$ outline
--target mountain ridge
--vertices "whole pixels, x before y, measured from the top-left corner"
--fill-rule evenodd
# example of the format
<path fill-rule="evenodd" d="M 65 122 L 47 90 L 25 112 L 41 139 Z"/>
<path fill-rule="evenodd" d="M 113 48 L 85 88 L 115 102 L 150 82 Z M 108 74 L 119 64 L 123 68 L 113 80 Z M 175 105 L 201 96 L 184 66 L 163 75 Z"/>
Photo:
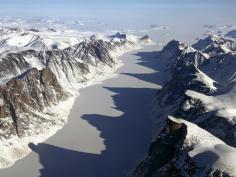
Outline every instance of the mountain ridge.
<path fill-rule="evenodd" d="M 177 41 L 170 41 L 159 53 L 158 59 L 166 62 L 166 75 L 170 76 L 156 95 L 153 107 L 154 111 L 152 118 L 154 124 L 153 141 L 146 159 L 141 162 L 133 172 L 133 177 L 163 177 L 167 176 L 190 177 L 212 177 L 225 176 L 236 177 L 235 171 L 236 167 L 234 158 L 236 154 L 235 133 L 236 129 L 235 112 L 235 70 L 236 53 L 234 49 L 235 41 L 218 36 L 211 36 L 200 40 L 195 44 L 188 46 Z M 177 127 L 174 131 L 172 126 Z M 183 133 L 178 133 L 179 130 Z"/>
<path fill-rule="evenodd" d="M 31 39 L 28 45 L 21 46 L 17 46 L 3 53 L 0 58 L 0 98 L 1 102 L 0 111 L 0 126 L 1 128 L 0 135 L 2 150 L 0 154 L 0 167 L 5 168 L 10 166 L 17 160 L 28 154 L 31 150 L 28 146 L 29 142 L 40 143 L 57 132 L 66 122 L 74 101 L 78 94 L 78 90 L 96 81 L 101 81 L 113 75 L 114 73 L 122 64 L 117 58 L 124 53 L 133 50 L 140 48 L 144 45 L 148 45 L 153 44 L 152 40 L 147 37 L 143 39 L 136 36 L 123 34 L 115 35 L 115 37 L 107 36 L 102 36 L 100 40 L 93 37 L 85 39 L 77 44 L 60 49 L 56 47 L 51 49 L 46 47 L 40 49 L 28 46 L 33 44 Z M 112 40 L 115 38 L 122 38 L 122 40 Z M 27 37 L 27 34 L 21 37 Z M 14 31 L 16 34 L 18 31 Z"/>

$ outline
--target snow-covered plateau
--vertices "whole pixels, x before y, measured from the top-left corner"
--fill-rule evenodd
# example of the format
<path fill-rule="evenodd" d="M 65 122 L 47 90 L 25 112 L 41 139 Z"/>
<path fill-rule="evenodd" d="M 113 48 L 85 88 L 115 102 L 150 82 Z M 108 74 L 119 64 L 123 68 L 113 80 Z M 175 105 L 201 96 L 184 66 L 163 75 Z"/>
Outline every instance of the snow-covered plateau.
<path fill-rule="evenodd" d="M 49 29 L 15 28 L 7 26 L 0 28 L 0 128 L 0 168 L 5 168 L 13 165 L 15 161 L 22 158 L 27 155 L 30 151 L 28 144 L 32 142 L 36 144 L 45 140 L 61 129 L 66 122 L 75 99 L 79 94 L 79 89 L 115 76 L 115 72 L 123 63 L 117 58 L 126 52 L 138 49 L 145 45 L 153 45 L 154 43 L 148 36 L 140 37 L 118 33 L 114 35 L 102 34 L 91 35 L 91 33 L 81 32 L 74 30 L 62 29 Z"/>

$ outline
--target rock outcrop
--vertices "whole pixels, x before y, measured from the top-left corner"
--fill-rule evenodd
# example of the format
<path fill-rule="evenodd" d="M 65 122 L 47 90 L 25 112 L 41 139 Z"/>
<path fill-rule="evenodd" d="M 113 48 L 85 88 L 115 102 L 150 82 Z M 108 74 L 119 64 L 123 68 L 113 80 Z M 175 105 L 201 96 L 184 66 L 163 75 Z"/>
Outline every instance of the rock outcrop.
<path fill-rule="evenodd" d="M 28 135 L 26 133 L 30 128 L 31 121 L 30 120 L 32 116 L 37 117 L 40 121 L 41 117 L 36 115 L 35 112 L 41 112 L 46 114 L 50 114 L 48 109 L 59 102 L 65 100 L 69 95 L 59 84 L 56 77 L 50 69 L 51 68 L 45 68 L 39 71 L 35 67 L 17 77 L 12 79 L 5 84 L 0 87 L 0 99 L 2 103 L 0 107 L 1 111 L 1 115 L 0 116 L 2 121 L 0 121 L 1 132 L 2 132 L 0 136 L 3 137 L 8 138 L 14 134 L 20 137 Z M 6 124 L 6 120 L 8 120 L 8 122 L 13 124 Z"/>
<path fill-rule="evenodd" d="M 0 159 L 0 168 L 4 168 L 12 165 L 15 161 L 29 153 L 28 143 L 32 142 L 37 143 L 43 141 L 53 134 L 65 124 L 75 97 L 78 95 L 78 89 L 85 86 L 89 82 L 94 81 L 99 81 L 106 78 L 107 73 L 112 73 L 120 66 L 120 62 L 116 58 L 127 51 L 139 48 L 143 45 L 149 44 L 151 40 L 149 37 L 141 38 L 119 33 L 113 36 L 100 36 L 101 38 L 94 36 L 84 39 L 72 39 L 79 42 L 69 46 L 71 40 L 53 41 L 46 36 L 42 35 L 40 31 L 35 30 L 11 29 L 2 28 L 0 31 L 0 123 L 0 144 L 1 148 Z"/>
<path fill-rule="evenodd" d="M 172 41 L 167 44 L 159 54 L 160 60 L 166 61 L 166 73 L 170 76 L 161 90 L 159 90 L 155 98 L 153 122 L 154 122 L 154 141 L 151 146 L 149 154 L 145 160 L 140 164 L 134 172 L 134 177 L 169 177 L 173 176 L 188 177 L 198 177 L 202 176 L 207 177 L 230 176 L 235 176 L 236 165 L 233 159 L 235 156 L 236 138 L 235 134 L 236 130 L 236 118 L 235 113 L 236 107 L 235 84 L 236 62 L 235 42 L 234 40 L 216 36 L 211 36 L 197 42 L 192 46 L 188 46 L 177 41 Z M 170 121 L 172 126 L 177 126 L 182 133 L 177 136 L 173 135 L 170 127 Z M 232 158 L 227 162 L 228 154 L 231 154 Z M 173 116 L 178 118 L 171 118 L 167 119 L 168 116 Z"/>
<path fill-rule="evenodd" d="M 152 144 L 150 148 L 149 153 L 145 160 L 141 162 L 133 173 L 133 177 L 223 177 L 234 177 L 236 174 L 235 161 L 236 153 L 236 149 L 229 146 L 217 138 L 206 131 L 195 125 L 187 121 L 186 121 L 172 117 L 169 117 L 165 126 L 158 137 Z"/>

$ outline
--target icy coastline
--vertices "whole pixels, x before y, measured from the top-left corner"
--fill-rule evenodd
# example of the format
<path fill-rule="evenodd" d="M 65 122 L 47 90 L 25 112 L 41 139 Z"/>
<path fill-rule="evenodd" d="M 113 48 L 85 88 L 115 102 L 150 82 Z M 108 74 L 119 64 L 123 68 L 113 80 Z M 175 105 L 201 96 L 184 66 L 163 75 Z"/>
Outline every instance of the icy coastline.
<path fill-rule="evenodd" d="M 127 46 L 117 48 L 110 52 L 111 55 L 115 62 L 115 66 L 111 67 L 107 65 L 101 64 L 95 67 L 90 65 L 90 72 L 87 77 L 88 79 L 86 82 L 73 84 L 73 86 L 69 88 L 64 88 L 72 95 L 64 101 L 60 101 L 56 106 L 51 107 L 52 113 L 51 115 L 45 114 L 38 112 L 34 112 L 45 119 L 43 125 L 40 125 L 40 128 L 36 127 L 33 127 L 33 131 L 28 132 L 28 136 L 21 138 L 13 135 L 10 139 L 1 139 L 0 144 L 1 153 L 0 154 L 0 168 L 7 168 L 11 166 L 18 160 L 23 158 L 29 154 L 31 150 L 28 146 L 29 143 L 37 144 L 42 142 L 46 140 L 50 137 L 54 135 L 58 130 L 62 129 L 67 122 L 67 120 L 74 102 L 79 96 L 79 90 L 88 86 L 94 85 L 95 84 L 100 83 L 105 80 L 116 76 L 116 72 L 123 64 L 119 57 L 126 53 L 142 48 L 142 45 L 138 44 Z M 37 121 L 35 117 L 35 120 L 32 116 L 32 120 Z M 63 83 L 63 80 L 59 81 L 59 82 Z"/>

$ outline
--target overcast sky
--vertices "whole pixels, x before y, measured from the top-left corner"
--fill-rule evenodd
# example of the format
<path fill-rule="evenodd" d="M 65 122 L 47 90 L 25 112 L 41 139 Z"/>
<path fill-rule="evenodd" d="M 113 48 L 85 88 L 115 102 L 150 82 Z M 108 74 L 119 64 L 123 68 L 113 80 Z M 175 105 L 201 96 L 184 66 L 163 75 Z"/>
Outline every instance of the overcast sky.
<path fill-rule="evenodd" d="M 139 9 L 149 11 L 153 10 L 154 11 L 161 8 L 192 8 L 196 7 L 201 8 L 220 8 L 226 6 L 231 7 L 235 7 L 236 0 L 0 0 L 0 15 L 23 16 L 78 16 L 85 15 L 85 12 L 88 16 L 97 15 L 113 15 L 114 10 L 116 12 L 125 13 L 126 16 L 129 11 L 131 13 Z M 106 12 L 103 11 L 106 10 Z"/>

